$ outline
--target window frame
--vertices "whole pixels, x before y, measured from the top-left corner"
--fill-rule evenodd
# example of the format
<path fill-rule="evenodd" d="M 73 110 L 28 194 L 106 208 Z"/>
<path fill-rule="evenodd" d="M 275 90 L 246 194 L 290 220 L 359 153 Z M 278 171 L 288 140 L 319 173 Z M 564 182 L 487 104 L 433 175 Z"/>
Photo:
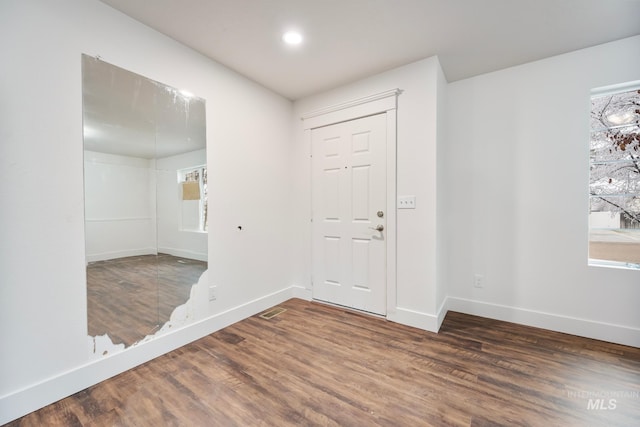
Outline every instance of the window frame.
<path fill-rule="evenodd" d="M 636 91 L 640 91 L 640 81 L 634 81 L 592 90 L 590 96 L 590 110 L 591 122 L 589 130 L 589 211 L 588 231 L 589 235 L 588 262 L 589 266 L 631 269 L 636 270 L 640 269 L 640 260 L 633 259 L 621 260 L 600 259 L 592 258 L 592 243 L 599 241 L 593 239 L 595 232 L 605 233 L 609 232 L 626 233 L 633 238 L 637 238 L 637 243 L 640 247 L 640 225 L 629 228 L 623 227 L 623 215 L 630 210 L 625 210 L 625 203 L 615 203 L 614 198 L 622 199 L 631 197 L 631 200 L 640 200 L 640 173 L 633 177 L 633 182 L 629 182 L 631 175 L 630 170 L 637 170 L 640 159 L 640 150 L 632 152 L 629 159 L 615 158 L 617 153 L 625 153 L 625 149 L 618 151 L 612 140 L 609 159 L 604 156 L 599 158 L 597 151 L 603 147 L 594 147 L 594 135 L 618 129 L 630 129 L 634 132 L 636 128 L 640 128 L 637 121 L 618 125 L 608 125 L 601 121 L 603 127 L 595 129 L 593 125 L 594 107 L 594 99 Z M 609 228 L 599 227 L 592 227 L 595 212 L 610 212 L 612 218 L 618 217 L 619 226 Z M 614 172 L 610 170 L 608 182 L 603 182 L 594 181 L 594 175 L 598 178 L 599 174 L 594 174 L 594 170 L 599 167 L 613 166 L 620 166 L 615 168 L 615 172 L 620 174 L 615 183 L 612 177 Z M 609 204 L 616 208 L 609 210 L 592 211 L 594 199 L 600 199 L 600 203 Z M 600 186 L 600 190 L 614 187 L 616 185 L 627 190 L 619 193 L 612 193 L 593 191 Z M 621 172 L 625 169 L 625 165 L 630 167 L 626 170 L 629 173 L 626 184 L 620 180 Z M 637 118 L 640 113 L 635 113 Z M 640 101 L 640 93 L 637 97 Z"/>

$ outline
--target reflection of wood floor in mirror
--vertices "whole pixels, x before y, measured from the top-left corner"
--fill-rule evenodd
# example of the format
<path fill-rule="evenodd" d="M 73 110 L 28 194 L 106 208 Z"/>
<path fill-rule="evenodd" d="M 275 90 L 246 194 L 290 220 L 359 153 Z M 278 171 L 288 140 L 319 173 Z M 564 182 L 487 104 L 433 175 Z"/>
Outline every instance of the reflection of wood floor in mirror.
<path fill-rule="evenodd" d="M 115 344 L 123 343 L 128 346 L 155 332 L 161 326 L 168 321 L 174 309 L 188 300 L 191 288 L 207 268 L 207 263 L 200 261 L 163 254 L 128 257 L 90 263 L 87 268 L 88 326 L 89 335 L 94 336 L 108 334 Z"/>

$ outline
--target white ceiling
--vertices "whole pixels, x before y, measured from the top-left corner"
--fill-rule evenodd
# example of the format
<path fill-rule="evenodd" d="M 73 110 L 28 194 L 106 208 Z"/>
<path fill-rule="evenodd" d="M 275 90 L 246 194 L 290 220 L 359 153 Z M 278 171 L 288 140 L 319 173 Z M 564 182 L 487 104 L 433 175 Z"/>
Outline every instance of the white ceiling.
<path fill-rule="evenodd" d="M 137 20 L 171 37 L 286 97 L 293 100 L 424 58 L 438 54 L 448 82 L 635 35 L 640 34 L 640 1 L 636 0 L 153 0 L 100 0 Z M 305 37 L 304 45 L 294 48 L 284 46 L 280 38 L 286 29 L 299 29 Z"/>
<path fill-rule="evenodd" d="M 206 148 L 206 126 L 205 103 L 203 99 L 183 95 L 176 89 L 95 58 L 83 55 L 82 65 L 83 85 L 83 114 L 84 146 L 85 150 L 149 159 L 161 158 Z"/>

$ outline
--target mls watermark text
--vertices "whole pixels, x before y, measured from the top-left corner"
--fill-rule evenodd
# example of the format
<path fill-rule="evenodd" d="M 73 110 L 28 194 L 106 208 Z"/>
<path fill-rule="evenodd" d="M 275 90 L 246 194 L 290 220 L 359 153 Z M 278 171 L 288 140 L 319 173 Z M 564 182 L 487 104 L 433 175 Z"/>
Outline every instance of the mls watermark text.
<path fill-rule="evenodd" d="M 640 390 L 636 391 L 629 390 L 607 391 L 594 391 L 581 390 L 577 391 L 568 391 L 568 397 L 573 398 L 586 400 L 586 410 L 613 411 L 619 406 L 621 400 L 630 399 L 640 399 Z"/>

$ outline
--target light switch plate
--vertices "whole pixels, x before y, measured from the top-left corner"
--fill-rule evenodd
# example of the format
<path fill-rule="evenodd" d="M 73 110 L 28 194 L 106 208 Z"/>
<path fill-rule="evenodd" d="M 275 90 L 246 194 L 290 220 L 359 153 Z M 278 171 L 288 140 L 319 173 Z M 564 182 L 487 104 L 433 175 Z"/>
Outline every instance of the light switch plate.
<path fill-rule="evenodd" d="M 398 199 L 398 203 L 397 208 L 400 209 L 415 209 L 416 203 L 416 197 L 412 195 L 407 195 L 409 196 L 399 196 Z"/>

